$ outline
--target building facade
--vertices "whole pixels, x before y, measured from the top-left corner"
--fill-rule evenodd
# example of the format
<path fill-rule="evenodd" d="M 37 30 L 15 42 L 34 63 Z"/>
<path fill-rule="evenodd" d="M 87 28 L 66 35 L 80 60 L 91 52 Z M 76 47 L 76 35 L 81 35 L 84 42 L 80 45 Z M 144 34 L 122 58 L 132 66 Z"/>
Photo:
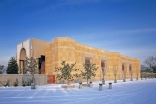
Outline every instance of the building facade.
<path fill-rule="evenodd" d="M 96 73 L 94 80 L 101 80 L 103 76 L 103 72 L 105 72 L 105 78 L 106 80 L 110 80 L 114 79 L 114 75 L 116 72 L 117 76 L 116 79 L 123 79 L 124 73 L 126 73 L 126 78 L 130 78 L 131 72 L 134 79 L 138 76 L 136 75 L 140 76 L 140 59 L 136 58 L 132 58 L 127 56 L 122 55 L 118 52 L 111 52 L 104 50 L 103 50 L 89 46 L 78 43 L 73 39 L 64 37 L 61 38 L 56 38 L 51 41 L 53 42 L 46 42 L 41 40 L 35 39 L 29 39 L 17 45 L 17 60 L 19 65 L 19 69 L 23 70 L 21 69 L 25 66 L 24 65 L 23 63 L 27 56 L 28 57 L 34 56 L 32 57 L 39 59 L 39 70 L 40 74 L 52 75 L 56 75 L 58 73 L 54 72 L 55 68 L 61 66 L 60 62 L 62 61 L 60 60 L 66 60 L 66 62 L 71 64 L 76 62 L 75 68 L 77 68 L 81 70 L 85 70 L 83 68 L 83 63 L 92 63 L 96 64 L 97 67 L 99 67 Z"/>

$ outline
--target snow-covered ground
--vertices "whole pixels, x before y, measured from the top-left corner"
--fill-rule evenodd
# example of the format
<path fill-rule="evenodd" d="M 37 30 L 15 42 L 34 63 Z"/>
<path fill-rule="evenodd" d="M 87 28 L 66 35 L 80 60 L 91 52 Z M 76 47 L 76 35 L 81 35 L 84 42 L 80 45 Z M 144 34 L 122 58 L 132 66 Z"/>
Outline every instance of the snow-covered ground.
<path fill-rule="evenodd" d="M 92 88 L 86 87 L 84 87 L 81 89 L 78 88 L 78 83 L 75 84 L 77 88 L 69 89 L 65 89 L 61 88 L 61 84 L 52 84 L 41 86 L 37 86 L 37 89 L 33 90 L 30 89 L 30 87 L 0 87 L 0 104 L 156 104 L 156 79 L 148 79 L 140 80 L 140 78 L 137 82 L 134 78 L 134 81 L 131 81 L 127 80 L 126 82 L 120 81 L 118 79 L 118 83 L 113 83 L 113 85 L 112 90 L 108 89 L 108 83 L 114 81 L 106 81 L 106 85 L 103 85 L 103 90 L 99 92 L 99 83 L 102 83 L 100 82 L 93 82 L 93 84 L 94 84 Z"/>

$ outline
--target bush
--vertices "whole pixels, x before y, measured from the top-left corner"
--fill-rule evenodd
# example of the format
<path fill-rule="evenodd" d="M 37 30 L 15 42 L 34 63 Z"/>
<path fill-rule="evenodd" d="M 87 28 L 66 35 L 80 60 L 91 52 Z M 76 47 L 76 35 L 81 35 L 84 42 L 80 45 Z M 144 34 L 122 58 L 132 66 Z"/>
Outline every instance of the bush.
<path fill-rule="evenodd" d="M 2 85 L 5 87 L 8 86 L 9 88 L 10 84 L 10 80 L 7 80 L 6 84 Z"/>
<path fill-rule="evenodd" d="M 16 82 L 14 82 L 14 87 L 18 86 L 19 83 L 17 78 L 16 77 Z"/>

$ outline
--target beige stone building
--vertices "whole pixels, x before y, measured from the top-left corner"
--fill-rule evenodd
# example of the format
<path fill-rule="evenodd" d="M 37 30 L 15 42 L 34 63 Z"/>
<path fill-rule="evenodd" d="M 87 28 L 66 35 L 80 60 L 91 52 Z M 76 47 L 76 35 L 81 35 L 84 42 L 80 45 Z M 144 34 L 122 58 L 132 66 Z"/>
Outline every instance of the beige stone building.
<path fill-rule="evenodd" d="M 40 74 L 52 75 L 56 75 L 58 73 L 54 72 L 55 68 L 61 66 L 60 64 L 61 60 L 66 60 L 66 62 L 70 63 L 76 63 L 75 69 L 76 68 L 83 70 L 83 63 L 90 62 L 90 63 L 94 63 L 99 67 L 97 71 L 96 72 L 96 77 L 92 80 L 101 80 L 102 78 L 102 71 L 103 69 L 106 73 L 105 78 L 106 80 L 110 80 L 114 79 L 114 74 L 115 70 L 117 74 L 117 79 L 123 79 L 123 72 L 126 72 L 126 78 L 130 78 L 130 72 L 133 72 L 133 78 L 136 78 L 137 74 L 140 76 L 140 60 L 137 58 L 133 58 L 126 56 L 122 55 L 118 52 L 111 52 L 104 50 L 103 50 L 89 46 L 78 43 L 73 39 L 64 37 L 60 37 L 62 38 L 56 38 L 51 41 L 53 42 L 48 42 L 36 39 L 29 39 L 17 45 L 17 59 L 19 67 L 19 69 L 23 69 L 24 64 L 23 63 L 26 58 L 26 57 L 30 57 L 32 56 L 39 59 L 39 70 Z"/>

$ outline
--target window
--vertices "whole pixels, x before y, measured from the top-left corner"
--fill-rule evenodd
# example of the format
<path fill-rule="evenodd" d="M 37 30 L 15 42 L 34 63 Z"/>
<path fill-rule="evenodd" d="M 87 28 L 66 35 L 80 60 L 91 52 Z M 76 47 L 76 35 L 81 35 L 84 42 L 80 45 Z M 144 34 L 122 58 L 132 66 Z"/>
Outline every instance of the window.
<path fill-rule="evenodd" d="M 124 71 L 124 64 L 122 64 L 122 71 Z"/>
<path fill-rule="evenodd" d="M 86 63 L 84 64 L 89 63 L 94 63 L 94 59 L 93 55 L 83 53 L 83 63 Z"/>
<path fill-rule="evenodd" d="M 129 65 L 129 71 L 131 71 L 131 65 Z"/>
<path fill-rule="evenodd" d="M 105 65 L 105 61 L 103 60 L 101 60 L 101 67 L 103 73 L 104 71 Z"/>
<path fill-rule="evenodd" d="M 87 57 L 85 57 L 85 64 L 90 64 L 90 62 L 91 58 Z"/>

